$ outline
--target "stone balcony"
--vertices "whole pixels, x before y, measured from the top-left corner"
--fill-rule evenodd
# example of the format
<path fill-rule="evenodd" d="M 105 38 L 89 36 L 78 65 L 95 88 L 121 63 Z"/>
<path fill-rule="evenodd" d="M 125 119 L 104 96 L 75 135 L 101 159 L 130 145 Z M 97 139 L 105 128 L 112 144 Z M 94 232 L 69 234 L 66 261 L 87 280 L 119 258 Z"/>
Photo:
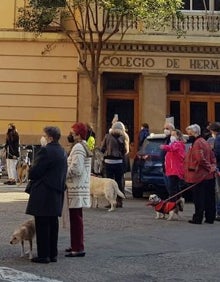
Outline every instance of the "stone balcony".
<path fill-rule="evenodd" d="M 184 18 L 183 20 L 179 20 L 175 18 L 171 19 L 170 26 L 160 30 L 146 29 L 144 27 L 144 23 L 138 23 L 136 20 L 132 21 L 125 18 L 120 26 L 120 30 L 128 29 L 127 34 L 137 34 L 141 32 L 145 34 L 166 35 L 172 35 L 176 33 L 175 30 L 181 30 L 188 36 L 204 36 L 202 37 L 211 36 L 220 36 L 220 14 L 209 15 L 197 13 L 193 13 L 183 13 Z M 111 17 L 108 23 L 107 32 L 111 32 L 114 27 L 115 23 L 114 17 Z"/>
<path fill-rule="evenodd" d="M 144 23 L 128 19 L 125 16 L 119 27 L 119 32 L 113 36 L 109 42 L 117 42 L 121 36 L 121 31 L 128 29 L 123 39 L 124 43 L 153 43 L 157 44 L 159 43 L 163 44 L 164 43 L 171 44 L 175 42 L 177 38 L 176 30 L 182 30 L 184 36 L 179 39 L 179 42 L 185 43 L 187 41 L 193 43 L 198 42 L 198 45 L 205 43 L 219 46 L 220 28 L 220 13 L 209 14 L 204 12 L 184 12 L 183 15 L 183 21 L 172 18 L 169 26 L 162 29 L 154 30 L 156 29 L 147 29 L 144 27 Z M 64 19 L 60 16 L 48 27 L 46 36 L 49 38 L 55 33 L 60 33 L 59 37 L 63 38 L 61 33 L 62 29 L 61 26 L 64 22 L 68 26 L 67 29 L 69 30 L 74 28 L 73 20 L 70 18 Z M 109 34 L 114 29 L 116 22 L 114 16 L 109 18 L 107 23 L 106 34 Z M 5 37 L 4 33 L 7 31 L 12 32 L 20 31 L 22 30 L 15 27 L 14 25 L 9 28 L 5 29 L 0 28 L 0 32 L 3 38 Z M 99 26 L 102 27 L 102 21 L 104 17 L 100 12 L 99 17 Z M 15 17 L 14 22 L 16 22 L 17 16 L 15 12 Z"/>

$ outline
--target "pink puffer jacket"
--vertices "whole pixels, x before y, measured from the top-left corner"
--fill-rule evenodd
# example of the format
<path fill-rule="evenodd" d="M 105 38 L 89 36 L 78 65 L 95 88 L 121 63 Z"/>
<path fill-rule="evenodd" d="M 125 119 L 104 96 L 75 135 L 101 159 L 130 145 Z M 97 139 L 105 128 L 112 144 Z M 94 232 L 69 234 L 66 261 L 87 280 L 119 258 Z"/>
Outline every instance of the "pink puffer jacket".
<path fill-rule="evenodd" d="M 184 168 L 185 148 L 185 144 L 181 141 L 174 141 L 174 142 L 168 145 L 162 145 L 161 148 L 167 152 L 165 156 L 165 172 L 167 176 L 174 175 L 178 176 L 181 179 L 185 178 L 184 177 Z"/>

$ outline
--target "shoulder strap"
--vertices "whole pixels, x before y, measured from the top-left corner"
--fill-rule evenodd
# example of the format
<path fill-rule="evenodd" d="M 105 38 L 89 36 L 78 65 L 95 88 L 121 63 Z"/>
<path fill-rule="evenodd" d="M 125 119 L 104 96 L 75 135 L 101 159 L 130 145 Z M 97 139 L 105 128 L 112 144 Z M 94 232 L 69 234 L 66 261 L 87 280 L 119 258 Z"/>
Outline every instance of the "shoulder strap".
<path fill-rule="evenodd" d="M 87 144 L 82 141 L 82 142 L 79 143 L 82 145 L 86 152 L 87 157 L 91 157 L 90 158 L 94 155 L 93 154 L 88 147 Z"/>

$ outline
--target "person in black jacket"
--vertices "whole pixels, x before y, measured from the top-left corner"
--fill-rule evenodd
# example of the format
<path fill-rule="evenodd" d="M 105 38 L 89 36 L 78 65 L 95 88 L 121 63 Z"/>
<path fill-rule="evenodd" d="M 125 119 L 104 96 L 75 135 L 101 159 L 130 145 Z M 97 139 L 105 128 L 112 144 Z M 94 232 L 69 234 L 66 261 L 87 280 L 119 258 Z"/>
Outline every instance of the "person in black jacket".
<path fill-rule="evenodd" d="M 138 140 L 138 148 L 140 149 L 143 143 L 147 136 L 149 136 L 150 132 L 149 131 L 149 125 L 147 123 L 143 123 L 141 127 L 141 129 L 139 133 Z"/>
<path fill-rule="evenodd" d="M 216 160 L 217 170 L 218 170 L 216 174 L 216 220 L 219 221 L 220 221 L 220 123 L 218 122 L 213 122 L 212 124 L 211 122 L 207 129 L 211 132 L 211 134 L 214 139 L 213 150 L 215 154 Z"/>
<path fill-rule="evenodd" d="M 37 154 L 33 164 L 29 171 L 30 191 L 29 190 L 30 195 L 27 206 L 26 213 L 35 216 L 37 252 L 38 256 L 33 258 L 31 262 L 42 263 L 56 262 L 58 250 L 57 251 L 58 234 L 59 226 L 58 221 L 58 217 L 61 216 L 63 204 L 65 185 L 67 170 L 67 156 L 65 151 L 58 142 L 61 136 L 59 128 L 50 126 L 44 128 L 45 137 L 47 141 L 47 145 L 41 147 L 40 151 Z"/>
<path fill-rule="evenodd" d="M 8 129 L 6 135 L 6 141 L 5 145 L 6 155 L 6 164 L 7 168 L 8 180 L 3 183 L 5 184 L 12 185 L 16 185 L 17 177 L 17 172 L 16 168 L 19 156 L 19 135 L 14 124 L 10 123 L 8 126 Z"/>

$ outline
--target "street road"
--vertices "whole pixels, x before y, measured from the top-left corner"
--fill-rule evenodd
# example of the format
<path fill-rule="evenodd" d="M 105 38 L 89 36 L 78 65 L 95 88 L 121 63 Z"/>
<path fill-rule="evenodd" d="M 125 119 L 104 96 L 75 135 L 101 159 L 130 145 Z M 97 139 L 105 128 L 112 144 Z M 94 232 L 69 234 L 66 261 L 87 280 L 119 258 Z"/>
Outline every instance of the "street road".
<path fill-rule="evenodd" d="M 69 247 L 69 231 L 60 227 L 58 262 L 45 265 L 31 263 L 27 257 L 20 259 L 20 245 L 9 245 L 10 236 L 15 228 L 30 217 L 24 214 L 28 195 L 24 193 L 24 187 L 0 185 L 0 281 L 21 282 L 29 281 L 56 282 L 60 281 L 67 282 L 91 282 L 95 281 L 102 282 L 158 282 L 167 281 L 171 282 L 182 281 L 220 281 L 220 221 L 213 224 L 192 225 L 187 222 L 191 218 L 193 211 L 193 206 L 190 202 L 185 205 L 182 220 L 177 221 L 156 220 L 154 211 L 150 206 L 146 207 L 146 199 L 133 199 L 130 193 L 130 187 L 126 189 L 127 198 L 124 202 L 124 207 L 113 212 L 108 212 L 104 208 L 84 210 L 85 233 L 86 256 L 82 258 L 65 258 L 64 248 Z M 34 254 L 36 254 L 36 247 L 34 241 Z M 103 200 L 102 206 L 107 203 Z"/>

